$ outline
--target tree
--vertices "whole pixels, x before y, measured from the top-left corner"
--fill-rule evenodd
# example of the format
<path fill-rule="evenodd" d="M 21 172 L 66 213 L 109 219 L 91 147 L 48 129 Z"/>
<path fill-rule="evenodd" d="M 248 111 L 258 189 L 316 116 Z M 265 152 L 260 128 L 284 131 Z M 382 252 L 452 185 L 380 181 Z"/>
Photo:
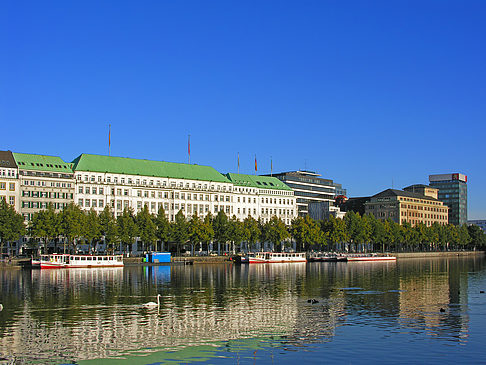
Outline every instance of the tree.
<path fill-rule="evenodd" d="M 370 241 L 372 232 L 372 227 L 371 225 L 369 216 L 366 214 L 359 220 L 357 232 L 355 236 L 355 242 L 359 243 L 366 244 Z"/>
<path fill-rule="evenodd" d="M 64 244 L 64 253 L 66 250 L 66 240 L 70 245 L 72 244 L 73 251 L 76 252 L 77 242 L 85 233 L 85 215 L 79 207 L 73 203 L 70 203 L 62 209 L 60 216 L 60 230 L 65 239 Z"/>
<path fill-rule="evenodd" d="M 60 232 L 60 215 L 55 212 L 53 205 L 49 203 L 46 209 L 38 212 L 34 214 L 29 224 L 29 229 L 31 237 L 35 237 L 43 240 L 46 249 L 49 241 L 59 236 Z"/>
<path fill-rule="evenodd" d="M 474 224 L 469 226 L 468 227 L 468 232 L 471 239 L 471 243 L 476 247 L 481 247 L 485 245 L 486 243 L 486 235 L 484 231 L 478 226 Z"/>
<path fill-rule="evenodd" d="M 194 245 L 197 243 L 206 243 L 210 241 L 213 235 L 213 233 L 209 214 L 205 217 L 204 221 L 199 218 L 196 211 L 192 217 L 189 223 L 189 239 L 191 243 L 194 252 Z"/>
<path fill-rule="evenodd" d="M 4 243 L 13 241 L 18 240 L 21 236 L 25 235 L 26 229 L 23 216 L 15 211 L 13 207 L 6 202 L 5 198 L 0 198 L 0 257 L 3 253 Z"/>
<path fill-rule="evenodd" d="M 86 215 L 85 222 L 85 228 L 84 237 L 86 241 L 94 250 L 97 242 L 101 239 L 102 233 L 102 228 L 100 218 L 95 210 L 91 209 Z"/>
<path fill-rule="evenodd" d="M 331 216 L 328 222 L 330 223 L 330 229 L 327 233 L 328 240 L 336 247 L 337 244 L 345 242 L 349 240 L 349 236 L 346 228 L 346 224 L 344 220 L 339 218 L 335 218 L 334 216 Z"/>
<path fill-rule="evenodd" d="M 272 216 L 269 221 L 265 224 L 263 229 L 262 234 L 264 241 L 268 241 L 274 244 L 274 248 L 283 241 L 289 238 L 290 236 L 286 226 L 281 219 L 275 216 Z"/>
<path fill-rule="evenodd" d="M 361 218 L 359 214 L 352 211 L 346 213 L 344 220 L 346 224 L 346 228 L 348 235 L 349 239 L 352 243 L 356 243 L 357 241 L 358 235 L 360 232 L 360 224 Z"/>
<path fill-rule="evenodd" d="M 177 243 L 177 252 L 179 256 L 181 251 L 181 246 L 187 242 L 189 238 L 189 230 L 188 223 L 184 215 L 181 210 L 175 215 L 175 220 L 171 226 L 171 237 L 173 241 Z"/>
<path fill-rule="evenodd" d="M 459 226 L 457 230 L 458 234 L 458 243 L 461 247 L 462 248 L 467 245 L 471 242 L 471 237 L 469 236 L 469 232 L 466 224 L 462 224 L 464 225 Z"/>
<path fill-rule="evenodd" d="M 158 211 L 157 215 L 155 218 L 155 224 L 157 228 L 156 233 L 157 239 L 161 241 L 162 242 L 168 242 L 170 238 L 170 223 L 167 217 L 166 216 L 165 211 L 162 206 L 161 206 Z"/>
<path fill-rule="evenodd" d="M 414 230 L 416 238 L 415 242 L 419 244 L 420 249 L 422 250 L 424 249 L 424 245 L 428 243 L 427 241 L 428 237 L 427 232 L 427 228 L 424 223 L 420 222 L 414 226 Z"/>
<path fill-rule="evenodd" d="M 154 217 L 150 213 L 147 206 L 146 204 L 143 209 L 137 214 L 136 219 L 137 230 L 140 238 L 147 248 L 147 244 L 153 244 L 157 239 L 157 227 L 154 221 Z"/>
<path fill-rule="evenodd" d="M 369 214 L 365 216 L 368 218 L 371 228 L 371 233 L 370 237 L 373 244 L 373 246 L 372 250 L 374 251 L 375 249 L 374 244 L 379 245 L 381 246 L 383 251 L 385 251 L 386 235 L 385 229 L 385 225 L 383 221 L 379 219 L 375 218 L 373 214 Z"/>
<path fill-rule="evenodd" d="M 245 236 L 245 232 L 243 223 L 236 218 L 236 216 L 233 216 L 231 220 L 230 219 L 228 223 L 229 233 L 229 239 L 233 244 L 233 254 L 235 251 L 235 247 L 238 246 L 238 248 L 243 240 L 244 240 Z"/>
<path fill-rule="evenodd" d="M 202 224 L 201 230 L 202 230 L 200 238 L 202 243 L 206 243 L 206 245 L 210 245 L 208 244 L 213 240 L 214 236 L 214 232 L 212 224 L 212 218 L 211 213 L 208 212 L 203 221 L 203 226 Z"/>
<path fill-rule="evenodd" d="M 114 215 L 109 206 L 110 205 L 106 205 L 103 211 L 99 214 L 100 228 L 100 233 L 104 238 L 105 246 L 108 251 L 114 251 L 113 245 L 118 239 L 117 225 L 115 220 Z"/>
<path fill-rule="evenodd" d="M 251 250 L 251 246 L 255 244 L 259 240 L 261 236 L 261 232 L 260 227 L 258 223 L 253 217 L 249 216 L 244 219 L 243 224 L 245 232 L 245 237 L 250 246 L 250 250 Z"/>
<path fill-rule="evenodd" d="M 305 221 L 303 217 L 299 216 L 294 219 L 293 219 L 291 223 L 290 230 L 291 235 L 295 241 L 296 245 L 297 251 L 301 251 L 303 250 L 305 245 L 306 245 L 308 234 L 307 235 L 308 228 Z"/>
<path fill-rule="evenodd" d="M 314 245 L 320 248 L 319 246 L 323 246 L 325 243 L 326 232 L 311 218 L 308 215 L 304 217 L 298 217 L 292 221 L 290 229 L 291 234 L 294 238 L 297 244 L 297 251 L 308 251 Z"/>
<path fill-rule="evenodd" d="M 220 244 L 224 244 L 229 241 L 229 234 L 228 219 L 225 213 L 221 210 L 220 210 L 216 216 L 213 221 L 214 239 Z"/>
<path fill-rule="evenodd" d="M 137 228 L 133 212 L 133 209 L 125 207 L 121 215 L 116 220 L 117 224 L 117 228 L 118 234 L 124 248 L 125 253 L 127 249 L 131 252 L 131 247 L 134 242 L 137 235 Z"/>
<path fill-rule="evenodd" d="M 396 242 L 397 238 L 394 233 L 394 226 L 397 225 L 393 220 L 389 218 L 383 222 L 383 232 L 384 236 L 383 251 L 384 253 L 386 250 L 386 244 L 388 243 L 390 248 Z"/>

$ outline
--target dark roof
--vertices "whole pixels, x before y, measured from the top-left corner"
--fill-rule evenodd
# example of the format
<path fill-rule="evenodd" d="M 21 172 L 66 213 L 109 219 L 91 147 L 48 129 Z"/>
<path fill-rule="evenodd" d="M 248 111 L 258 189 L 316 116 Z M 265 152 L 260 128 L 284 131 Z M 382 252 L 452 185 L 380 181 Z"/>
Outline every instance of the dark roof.
<path fill-rule="evenodd" d="M 408 186 L 402 189 L 406 190 L 404 189 L 419 188 L 430 188 L 437 189 L 433 187 L 428 185 L 422 184 L 414 184 L 409 186 Z"/>
<path fill-rule="evenodd" d="M 431 197 L 416 193 L 394 189 L 387 189 L 371 197 L 374 198 L 383 197 L 398 196 L 402 196 L 419 199 L 423 199 L 435 201 L 439 201 L 438 200 Z"/>
<path fill-rule="evenodd" d="M 10 151 L 0 151 L 0 167 L 9 168 L 17 168 L 17 164 L 16 163 L 12 152 Z"/>

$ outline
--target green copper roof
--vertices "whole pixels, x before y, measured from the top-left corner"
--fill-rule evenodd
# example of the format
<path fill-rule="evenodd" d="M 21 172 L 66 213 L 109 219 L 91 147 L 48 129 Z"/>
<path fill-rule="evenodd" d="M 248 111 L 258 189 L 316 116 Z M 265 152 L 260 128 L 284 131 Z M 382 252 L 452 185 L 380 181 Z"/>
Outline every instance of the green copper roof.
<path fill-rule="evenodd" d="M 237 186 L 254 187 L 262 189 L 286 190 L 291 191 L 292 189 L 284 183 L 278 179 L 274 177 L 264 176 L 248 175 L 242 174 L 229 173 L 225 175 Z"/>
<path fill-rule="evenodd" d="M 207 166 L 147 160 L 118 157 L 86 154 L 82 154 L 73 161 L 74 171 L 82 171 L 136 175 L 144 176 L 163 177 L 207 181 L 220 182 L 224 182 L 228 183 L 230 181 L 226 177 L 211 167 Z"/>
<path fill-rule="evenodd" d="M 50 156 L 31 154 L 17 153 L 13 152 L 14 158 L 20 170 L 21 169 L 27 170 L 46 171 L 57 172 L 72 173 L 72 165 L 64 161 L 59 157 L 55 156 Z"/>

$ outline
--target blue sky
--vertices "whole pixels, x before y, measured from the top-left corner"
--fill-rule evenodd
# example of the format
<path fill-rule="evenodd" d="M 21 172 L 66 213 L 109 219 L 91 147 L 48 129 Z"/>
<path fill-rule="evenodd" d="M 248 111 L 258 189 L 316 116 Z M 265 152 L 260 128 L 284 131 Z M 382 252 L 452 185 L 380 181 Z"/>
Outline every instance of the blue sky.
<path fill-rule="evenodd" d="M 191 163 L 210 165 L 222 172 L 236 172 L 239 152 L 241 173 L 253 173 L 256 154 L 259 173 L 269 173 L 271 157 L 275 172 L 308 168 L 347 187 L 349 196 L 371 195 L 390 187 L 400 188 L 415 183 L 428 183 L 428 174 L 460 172 L 468 175 L 469 219 L 486 218 L 485 120 L 486 114 L 486 1 L 439 1 L 121 1 L 45 2 L 7 1 L 0 4 L 0 118 L 1 128 L 0 149 L 60 156 L 69 162 L 81 153 L 108 154 L 108 126 L 111 122 L 111 155 L 187 163 L 187 138 L 191 134 Z"/>

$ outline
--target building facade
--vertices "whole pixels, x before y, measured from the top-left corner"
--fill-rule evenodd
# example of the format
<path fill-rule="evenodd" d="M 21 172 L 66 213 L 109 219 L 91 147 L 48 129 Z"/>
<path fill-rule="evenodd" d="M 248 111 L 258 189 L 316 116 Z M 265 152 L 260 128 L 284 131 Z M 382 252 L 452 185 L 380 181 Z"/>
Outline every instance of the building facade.
<path fill-rule="evenodd" d="M 332 207 L 334 204 L 334 199 L 336 195 L 336 186 L 332 180 L 321 178 L 319 174 L 311 171 L 291 171 L 274 174 L 271 175 L 280 180 L 290 187 L 294 192 L 299 216 L 305 216 L 309 214 L 309 203 L 328 202 Z M 342 186 L 339 192 L 343 191 Z"/>
<path fill-rule="evenodd" d="M 291 189 L 276 178 L 227 173 L 225 176 L 209 166 L 195 165 L 86 154 L 82 154 L 72 162 L 76 184 L 74 200 L 83 210 L 93 209 L 98 212 L 102 211 L 107 204 L 118 217 L 125 208 L 133 209 L 135 213 L 147 206 L 151 214 L 156 214 L 161 206 L 170 221 L 174 221 L 176 215 L 180 210 L 187 218 L 196 213 L 200 216 L 205 216 L 209 213 L 216 215 L 220 210 L 230 217 L 234 215 L 241 220 L 249 216 L 267 221 L 274 215 L 282 219 L 288 225 L 296 213 L 295 198 Z"/>
<path fill-rule="evenodd" d="M 20 212 L 24 217 L 25 220 L 31 220 L 34 213 L 47 208 L 48 204 L 52 204 L 55 210 L 60 210 L 73 201 L 74 195 L 75 181 L 73 177 L 72 165 L 63 161 L 60 157 L 18 153 L 13 152 L 13 155 L 18 167 L 18 177 L 20 198 Z"/>
<path fill-rule="evenodd" d="M 297 215 L 297 210 L 296 199 L 291 188 L 275 177 L 249 175 L 229 173 L 225 176 L 234 184 L 233 193 L 234 199 L 235 214 L 238 219 L 242 220 L 249 216 L 257 219 L 261 219 L 264 223 L 269 221 L 272 216 L 280 218 L 285 224 L 290 225 L 292 221 Z"/>
<path fill-rule="evenodd" d="M 418 185 L 414 185 L 403 190 L 388 189 L 373 196 L 365 204 L 365 213 L 372 214 L 377 218 L 382 220 L 391 219 L 395 222 L 401 224 L 407 222 L 414 226 L 420 223 L 424 224 L 428 227 L 435 223 L 443 225 L 448 224 L 448 212 L 449 208 L 436 198 L 437 194 L 436 190 L 429 187 L 423 188 L 422 192 L 427 192 L 428 196 L 418 192 L 409 191 L 414 189 L 419 190 Z"/>
<path fill-rule="evenodd" d="M 0 199 L 4 199 L 9 204 L 18 212 L 20 212 L 19 186 L 18 171 L 17 165 L 14 158 L 12 151 L 0 151 Z"/>
<path fill-rule="evenodd" d="M 296 198 L 292 189 L 276 177 L 246 175 L 229 173 L 225 175 L 208 166 L 195 165 L 96 155 L 82 154 L 71 163 L 64 162 L 60 157 L 0 151 L 0 198 L 5 198 L 22 215 L 26 221 L 31 220 L 35 213 L 47 208 L 50 203 L 58 211 L 71 203 L 76 203 L 83 211 L 93 210 L 99 213 L 108 205 L 116 216 L 120 216 L 125 208 L 130 208 L 136 213 L 146 206 L 151 214 L 156 214 L 162 207 L 170 221 L 174 221 L 176 214 L 180 211 L 188 218 L 196 213 L 200 216 L 215 215 L 222 210 L 228 217 L 236 216 L 240 221 L 249 216 L 267 223 L 275 215 L 288 225 L 297 215 Z"/>
<path fill-rule="evenodd" d="M 429 175 L 429 180 L 430 186 L 437 188 L 439 190 L 438 195 L 438 199 L 444 202 L 449 208 L 449 223 L 456 225 L 467 224 L 467 176 L 459 173 L 454 173 L 452 174 Z"/>

